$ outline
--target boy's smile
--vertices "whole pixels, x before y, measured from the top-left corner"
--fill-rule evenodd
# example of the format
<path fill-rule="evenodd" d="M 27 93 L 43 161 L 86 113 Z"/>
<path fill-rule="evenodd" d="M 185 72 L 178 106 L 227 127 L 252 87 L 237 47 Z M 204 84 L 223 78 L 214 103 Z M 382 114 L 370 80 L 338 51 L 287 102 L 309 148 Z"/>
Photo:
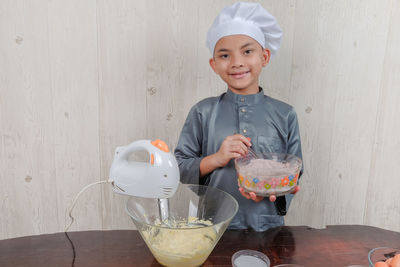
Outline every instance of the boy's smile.
<path fill-rule="evenodd" d="M 263 49 L 259 43 L 252 38 L 246 35 L 232 35 L 221 38 L 217 43 L 214 50 L 214 57 L 209 61 L 212 68 L 227 84 L 230 90 L 238 94 L 255 94 L 259 92 L 259 76 L 263 67 L 267 65 L 270 57 L 270 51 L 267 49 Z"/>

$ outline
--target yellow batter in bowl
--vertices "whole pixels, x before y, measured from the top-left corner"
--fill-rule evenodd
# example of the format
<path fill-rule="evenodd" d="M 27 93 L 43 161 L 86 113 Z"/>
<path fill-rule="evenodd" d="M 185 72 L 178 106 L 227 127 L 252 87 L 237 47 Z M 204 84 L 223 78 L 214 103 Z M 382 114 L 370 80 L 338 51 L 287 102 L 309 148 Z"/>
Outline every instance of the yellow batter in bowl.
<path fill-rule="evenodd" d="M 185 267 L 190 266 L 200 266 L 207 258 L 216 243 L 217 235 L 210 221 L 206 221 L 202 220 L 201 223 L 210 225 L 201 227 L 191 226 L 190 222 L 200 222 L 197 218 L 191 217 L 189 218 L 189 225 L 185 222 L 170 222 L 172 228 L 160 227 L 156 229 L 150 227 L 148 231 L 143 231 L 142 235 L 146 243 L 154 256 L 160 264 L 167 266 Z"/>

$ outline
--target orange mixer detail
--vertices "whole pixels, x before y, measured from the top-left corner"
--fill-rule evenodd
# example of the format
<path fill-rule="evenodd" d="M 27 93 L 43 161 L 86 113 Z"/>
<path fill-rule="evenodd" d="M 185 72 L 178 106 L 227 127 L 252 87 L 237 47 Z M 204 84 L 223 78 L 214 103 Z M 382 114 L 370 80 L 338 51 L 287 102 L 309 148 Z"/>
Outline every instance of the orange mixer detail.
<path fill-rule="evenodd" d="M 163 141 L 159 139 L 155 139 L 157 140 L 151 141 L 151 144 L 155 146 L 161 150 L 165 152 L 169 152 L 169 149 L 167 144 Z"/>

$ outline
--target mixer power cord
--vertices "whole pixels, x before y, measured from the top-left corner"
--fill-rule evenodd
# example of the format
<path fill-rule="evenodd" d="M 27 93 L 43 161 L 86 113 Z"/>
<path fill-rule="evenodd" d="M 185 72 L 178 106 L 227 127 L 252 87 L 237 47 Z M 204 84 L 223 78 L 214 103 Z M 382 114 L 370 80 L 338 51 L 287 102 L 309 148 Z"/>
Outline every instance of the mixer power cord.
<path fill-rule="evenodd" d="M 72 212 L 80 195 L 86 190 L 90 187 L 97 184 L 108 183 L 113 183 L 113 180 L 105 180 L 101 181 L 95 182 L 85 186 L 85 187 L 81 189 L 81 190 L 76 196 L 74 200 L 69 209 L 69 210 L 68 214 L 71 219 L 71 221 L 69 225 L 65 228 L 65 234 L 72 248 L 73 253 L 73 257 L 71 266 L 74 267 L 74 266 L 76 255 L 75 247 L 72 241 L 67 232 L 69 228 L 70 228 L 74 221 L 74 217 L 72 216 Z"/>
<path fill-rule="evenodd" d="M 72 216 L 72 212 L 75 206 L 77 201 L 81 194 L 89 188 L 94 185 L 106 183 L 113 183 L 113 180 L 102 180 L 104 181 L 100 181 L 92 183 L 87 185 L 83 188 L 81 190 L 76 196 L 74 200 L 69 209 L 69 210 L 68 214 L 71 220 L 70 224 L 66 227 L 64 232 L 67 232 L 73 223 L 74 221 L 74 217 Z"/>

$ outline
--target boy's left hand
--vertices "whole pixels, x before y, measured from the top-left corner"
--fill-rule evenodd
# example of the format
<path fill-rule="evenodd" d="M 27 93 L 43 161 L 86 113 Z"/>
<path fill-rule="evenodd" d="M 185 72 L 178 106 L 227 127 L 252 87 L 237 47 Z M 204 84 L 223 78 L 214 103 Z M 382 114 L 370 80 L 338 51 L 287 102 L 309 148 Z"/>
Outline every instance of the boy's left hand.
<path fill-rule="evenodd" d="M 239 190 L 242 195 L 243 196 L 248 199 L 251 199 L 256 202 L 259 202 L 265 198 L 261 196 L 257 196 L 254 192 L 246 192 L 239 184 Z M 297 185 L 291 193 L 292 194 L 296 194 L 300 189 L 301 188 Z M 276 197 L 275 195 L 272 195 L 268 197 L 271 202 L 275 202 L 276 201 Z"/>

